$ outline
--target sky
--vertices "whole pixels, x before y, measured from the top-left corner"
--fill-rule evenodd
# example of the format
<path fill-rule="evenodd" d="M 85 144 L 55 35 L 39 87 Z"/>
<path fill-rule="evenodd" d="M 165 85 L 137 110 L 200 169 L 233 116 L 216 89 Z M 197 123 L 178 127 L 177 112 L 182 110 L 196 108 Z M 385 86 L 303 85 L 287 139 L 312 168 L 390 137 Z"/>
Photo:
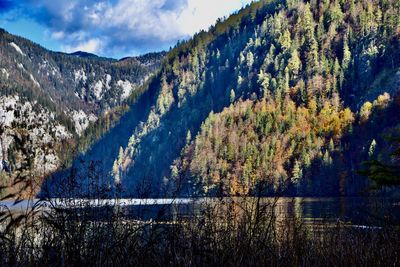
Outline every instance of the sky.
<path fill-rule="evenodd" d="M 118 58 L 143 54 L 148 52 L 166 50 L 175 45 L 178 40 L 184 40 L 203 29 L 208 29 L 219 18 L 230 15 L 254 0 L 0 0 L 0 27 L 12 33 L 29 39 L 51 50 L 66 52 L 84 51 L 108 57 Z"/>

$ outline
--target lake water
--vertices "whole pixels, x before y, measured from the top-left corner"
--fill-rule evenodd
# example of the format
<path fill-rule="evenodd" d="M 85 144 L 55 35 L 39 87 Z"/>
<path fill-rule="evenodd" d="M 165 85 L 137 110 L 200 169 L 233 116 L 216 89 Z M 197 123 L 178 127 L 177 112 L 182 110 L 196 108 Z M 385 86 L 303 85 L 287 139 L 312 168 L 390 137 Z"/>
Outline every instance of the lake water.
<path fill-rule="evenodd" d="M 306 223 L 344 223 L 358 227 L 379 227 L 388 224 L 400 225 L 400 199 L 380 198 L 362 198 L 354 197 L 332 198 L 300 198 L 263 198 L 259 200 L 264 205 L 270 205 L 274 203 L 274 208 L 278 218 L 294 217 L 300 219 Z M 53 199 L 48 202 L 33 200 L 26 200 L 16 203 L 13 201 L 6 201 L 0 202 L 0 211 L 8 210 L 14 213 L 26 212 L 34 207 L 45 210 L 49 210 L 53 207 L 68 209 L 94 209 L 96 216 L 105 215 L 114 212 L 116 208 L 123 210 L 123 214 L 130 219 L 147 221 L 152 220 L 157 221 L 171 221 L 184 217 L 198 216 L 205 207 L 218 205 L 229 206 L 226 204 L 233 202 L 243 204 L 254 203 L 258 200 L 254 198 L 226 198 L 222 199 L 214 198 L 206 198 L 192 199 L 187 198 L 183 199 L 124 199 L 98 200 L 76 199 Z"/>

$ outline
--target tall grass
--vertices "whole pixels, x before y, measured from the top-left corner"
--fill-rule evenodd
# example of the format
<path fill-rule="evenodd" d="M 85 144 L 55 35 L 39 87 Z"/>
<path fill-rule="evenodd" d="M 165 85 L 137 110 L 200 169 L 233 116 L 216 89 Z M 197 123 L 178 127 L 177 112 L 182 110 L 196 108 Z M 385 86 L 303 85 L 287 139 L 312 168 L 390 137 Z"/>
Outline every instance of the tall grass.
<path fill-rule="evenodd" d="M 167 223 L 161 220 L 145 221 L 130 220 L 123 208 L 117 206 L 104 208 L 100 210 L 76 205 L 60 208 L 56 207 L 50 210 L 38 210 L 20 217 L 9 217 L 1 224 L 8 227 L 2 227 L 0 239 L 0 266 L 395 266 L 400 264 L 400 232 L 394 228 L 382 228 L 378 230 L 355 229 L 340 224 L 315 231 L 296 218 L 279 218 L 275 212 L 275 203 L 263 204 L 254 199 L 243 202 L 232 199 L 226 199 L 209 203 L 203 203 L 191 217 L 178 217 L 172 222 Z"/>

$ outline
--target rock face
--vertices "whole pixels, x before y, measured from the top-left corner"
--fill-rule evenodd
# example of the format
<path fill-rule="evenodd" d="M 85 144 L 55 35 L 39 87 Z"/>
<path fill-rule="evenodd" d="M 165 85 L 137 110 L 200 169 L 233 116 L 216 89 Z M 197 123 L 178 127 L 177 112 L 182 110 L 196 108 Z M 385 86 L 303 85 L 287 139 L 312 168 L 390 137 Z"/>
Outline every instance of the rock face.
<path fill-rule="evenodd" d="M 23 168 L 28 164 L 31 164 L 37 175 L 42 175 L 57 169 L 59 162 L 59 158 L 57 154 L 57 146 L 70 139 L 74 136 L 67 128 L 55 119 L 55 114 L 36 102 L 30 102 L 16 95 L 10 96 L 0 96 L 0 121 L 2 130 L 0 137 L 0 157 L 4 164 L 2 170 L 9 172 Z M 25 149 L 29 151 L 29 155 L 21 152 Z"/>
<path fill-rule="evenodd" d="M 26 171 L 33 177 L 42 177 L 58 169 L 65 155 L 76 144 L 87 128 L 105 114 L 125 104 L 133 91 L 144 84 L 159 67 L 164 54 L 151 54 L 140 57 L 119 60 L 98 57 L 94 55 L 85 56 L 81 53 L 68 54 L 51 52 L 25 39 L 10 34 L 0 28 L 0 163 L 0 185 L 6 183 L 13 177 Z"/>

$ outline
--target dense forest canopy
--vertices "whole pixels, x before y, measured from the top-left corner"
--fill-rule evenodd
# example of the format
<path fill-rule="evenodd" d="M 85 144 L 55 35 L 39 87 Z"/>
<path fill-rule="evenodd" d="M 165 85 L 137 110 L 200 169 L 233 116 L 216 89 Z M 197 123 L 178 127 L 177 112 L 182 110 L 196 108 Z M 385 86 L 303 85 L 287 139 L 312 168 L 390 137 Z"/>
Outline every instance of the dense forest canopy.
<path fill-rule="evenodd" d="M 221 192 L 225 194 L 245 194 L 253 192 L 262 183 L 266 193 L 272 193 L 283 185 L 293 194 L 356 194 L 368 185 L 368 181 L 355 172 L 361 162 L 374 156 L 378 157 L 388 144 L 381 134 L 397 126 L 396 118 L 388 118 L 386 112 L 396 112 L 398 108 L 396 101 L 399 75 L 399 68 L 400 4 L 396 1 L 289 1 L 259 1 L 225 20 L 219 22 L 207 32 L 201 32 L 188 41 L 180 44 L 167 54 L 167 62 L 160 73 L 157 93 L 146 120 L 137 126 L 126 147 L 121 149 L 113 167 L 115 182 L 124 185 L 126 190 L 132 193 L 136 184 L 144 182 L 156 187 L 175 187 L 181 183 L 191 184 L 184 188 L 192 193 Z M 373 154 L 367 152 L 372 143 L 376 143 Z M 379 117 L 386 117 L 379 126 Z"/>

